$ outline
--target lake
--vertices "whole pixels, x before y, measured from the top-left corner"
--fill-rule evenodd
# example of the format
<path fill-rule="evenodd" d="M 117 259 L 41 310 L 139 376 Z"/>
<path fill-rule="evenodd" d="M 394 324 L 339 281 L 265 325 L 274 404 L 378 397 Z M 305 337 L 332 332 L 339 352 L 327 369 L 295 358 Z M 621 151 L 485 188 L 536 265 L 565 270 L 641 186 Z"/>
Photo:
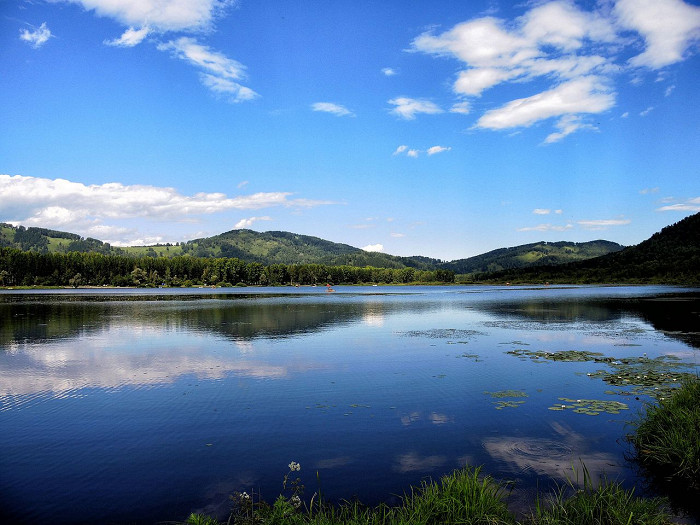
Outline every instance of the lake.
<path fill-rule="evenodd" d="M 411 486 L 469 463 L 499 479 L 513 482 L 510 506 L 523 510 L 534 502 L 534 494 L 577 474 L 583 464 L 596 479 L 602 475 L 645 490 L 634 469 L 626 460 L 628 424 L 654 396 L 664 396 L 685 373 L 697 374 L 700 367 L 698 324 L 700 290 L 668 287 L 337 287 L 329 294 L 324 287 L 202 289 L 1 291 L 0 298 L 0 504 L 4 517 L 31 523 L 147 523 L 184 519 L 193 511 L 227 517 L 230 495 L 237 491 L 261 493 L 268 502 L 278 497 L 289 462 L 299 462 L 307 501 L 320 486 L 330 500 L 357 498 L 365 503 L 393 502 Z"/>

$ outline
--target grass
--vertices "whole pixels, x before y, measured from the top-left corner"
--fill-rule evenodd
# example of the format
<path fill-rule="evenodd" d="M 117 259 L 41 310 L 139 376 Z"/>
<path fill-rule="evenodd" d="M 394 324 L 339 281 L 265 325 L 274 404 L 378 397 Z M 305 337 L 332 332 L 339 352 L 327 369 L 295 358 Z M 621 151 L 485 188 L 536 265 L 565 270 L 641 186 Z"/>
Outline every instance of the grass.
<path fill-rule="evenodd" d="M 480 525 L 661 525 L 673 523 L 664 506 L 664 500 L 640 498 L 634 495 L 634 490 L 626 490 L 619 483 L 604 481 L 595 489 L 584 468 L 584 489 L 576 490 L 573 482 L 562 487 L 544 503 L 538 499 L 533 513 L 519 520 L 507 507 L 508 486 L 488 476 L 482 476 L 480 468 L 465 467 L 441 478 L 439 482 L 427 481 L 404 496 L 400 505 L 391 506 L 384 504 L 374 507 L 367 507 L 357 502 L 347 502 L 337 505 L 322 503 L 315 494 L 310 504 L 298 507 L 292 504 L 292 498 L 279 497 L 273 505 L 253 501 L 247 494 L 234 496 L 235 507 L 226 525 L 429 525 L 447 524 Z M 224 525 L 207 516 L 192 514 L 185 523 L 191 525 Z"/>
<path fill-rule="evenodd" d="M 628 437 L 635 450 L 634 458 L 653 482 L 663 490 L 688 502 L 694 502 L 694 507 L 699 507 L 700 493 L 700 378 L 687 379 L 669 398 L 659 399 L 658 404 L 648 406 L 645 415 L 633 423 L 634 433 Z"/>
<path fill-rule="evenodd" d="M 665 509 L 665 500 L 661 498 L 639 498 L 634 495 L 634 489 L 625 490 L 619 482 L 604 480 L 599 486 L 594 487 L 587 470 L 583 467 L 583 488 L 577 489 L 571 482 L 557 491 L 550 499 L 549 505 L 541 506 L 538 500 L 535 510 L 526 523 L 533 525 L 661 525 L 672 523 L 671 516 Z M 565 495 L 573 493 L 569 498 Z"/>

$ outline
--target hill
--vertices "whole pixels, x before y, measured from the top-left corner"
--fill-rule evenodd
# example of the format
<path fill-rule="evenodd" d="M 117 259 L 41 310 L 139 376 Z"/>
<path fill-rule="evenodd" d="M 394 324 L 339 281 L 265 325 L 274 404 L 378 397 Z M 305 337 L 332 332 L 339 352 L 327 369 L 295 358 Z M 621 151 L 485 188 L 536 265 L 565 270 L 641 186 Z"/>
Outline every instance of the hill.
<path fill-rule="evenodd" d="M 66 253 L 70 252 L 95 253 L 106 255 L 131 255 L 137 257 L 163 257 L 190 256 L 208 258 L 236 258 L 248 263 L 273 264 L 321 264 L 332 266 L 374 267 L 396 269 L 411 268 L 419 270 L 449 270 L 459 274 L 473 274 L 535 266 L 560 264 L 566 262 L 583 260 L 620 250 L 622 246 L 612 242 L 599 240 L 583 243 L 565 242 L 542 242 L 495 250 L 479 256 L 447 262 L 423 256 L 403 257 L 375 252 L 370 252 L 345 244 L 333 242 L 315 237 L 280 231 L 257 232 L 243 229 L 230 231 L 211 237 L 196 239 L 183 243 L 117 248 L 94 238 L 82 238 L 78 235 L 49 229 L 0 224 L 0 246 L 41 253 Z"/>
<path fill-rule="evenodd" d="M 577 243 L 563 241 L 559 242 L 541 242 L 494 250 L 481 255 L 441 264 L 442 268 L 451 270 L 458 274 L 471 274 L 513 269 L 534 266 L 554 265 L 589 259 L 622 250 L 623 246 L 613 242 L 602 240 L 589 241 L 591 242 Z"/>
<path fill-rule="evenodd" d="M 700 285 L 700 212 L 663 229 L 641 243 L 610 254 L 580 262 L 570 263 L 553 267 L 533 267 L 516 270 L 505 270 L 478 276 L 477 280 L 481 282 L 508 282 L 517 283 L 526 282 L 577 283 L 659 283 Z"/>

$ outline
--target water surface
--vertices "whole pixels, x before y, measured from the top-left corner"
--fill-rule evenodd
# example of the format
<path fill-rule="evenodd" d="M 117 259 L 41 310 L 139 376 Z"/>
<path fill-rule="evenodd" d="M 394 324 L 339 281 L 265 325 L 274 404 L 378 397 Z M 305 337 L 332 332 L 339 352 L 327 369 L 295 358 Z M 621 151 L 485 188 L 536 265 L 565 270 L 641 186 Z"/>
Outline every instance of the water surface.
<path fill-rule="evenodd" d="M 595 478 L 603 474 L 644 490 L 625 457 L 627 424 L 653 397 L 656 386 L 610 383 L 633 359 L 671 374 L 698 373 L 698 290 L 658 287 L 336 287 L 335 293 L 309 287 L 181 290 L 78 290 L 0 293 L 0 506 L 6 515 L 28 522 L 74 523 L 182 521 L 192 510 L 227 516 L 228 496 L 235 491 L 260 492 L 271 502 L 278 495 L 290 460 L 299 462 L 307 499 L 317 490 L 317 471 L 326 497 L 334 499 L 357 497 L 367 504 L 389 501 L 429 476 L 434 478 L 466 464 L 480 465 L 494 477 L 515 482 L 510 505 L 522 509 L 532 502 L 535 491 L 564 480 L 582 461 Z M 592 415 L 591 401 L 623 403 L 624 408 Z"/>

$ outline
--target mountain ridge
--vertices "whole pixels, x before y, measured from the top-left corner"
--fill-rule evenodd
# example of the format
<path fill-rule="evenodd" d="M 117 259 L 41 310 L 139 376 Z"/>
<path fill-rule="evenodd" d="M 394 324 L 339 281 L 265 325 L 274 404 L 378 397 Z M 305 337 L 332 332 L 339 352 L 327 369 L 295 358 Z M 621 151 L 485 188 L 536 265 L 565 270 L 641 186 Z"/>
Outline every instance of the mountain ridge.
<path fill-rule="evenodd" d="M 162 256 L 171 257 L 182 255 L 209 258 L 213 257 L 234 258 L 267 265 L 276 264 L 324 264 L 332 266 L 368 266 L 397 269 L 408 268 L 423 270 L 445 269 L 460 274 L 476 274 L 531 266 L 550 265 L 591 258 L 623 249 L 621 245 L 610 241 L 598 240 L 579 243 L 567 241 L 550 242 L 546 241 L 496 249 L 476 256 L 448 261 L 422 256 L 399 256 L 378 252 L 370 252 L 345 244 L 326 240 L 318 237 L 277 230 L 261 232 L 245 229 L 232 230 L 210 237 L 194 239 L 183 243 L 167 243 L 148 246 L 116 247 L 93 238 L 83 238 L 76 234 L 43 228 L 14 226 L 0 222 L 0 245 L 38 253 L 65 252 L 100 253 L 104 255 Z"/>

